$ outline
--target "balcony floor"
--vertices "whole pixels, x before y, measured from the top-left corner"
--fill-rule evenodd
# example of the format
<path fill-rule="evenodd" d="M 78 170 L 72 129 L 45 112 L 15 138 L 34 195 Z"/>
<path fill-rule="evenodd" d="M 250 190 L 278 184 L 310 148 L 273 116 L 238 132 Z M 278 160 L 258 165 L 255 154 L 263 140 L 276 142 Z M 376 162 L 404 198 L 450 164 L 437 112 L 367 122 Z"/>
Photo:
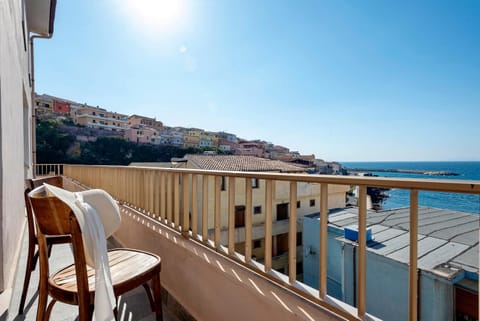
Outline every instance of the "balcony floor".
<path fill-rule="evenodd" d="M 24 237 L 16 274 L 14 287 L 11 300 L 8 311 L 7 321 L 35 320 L 37 308 L 38 290 L 38 280 L 39 268 L 38 263 L 35 271 L 32 272 L 23 315 L 18 315 L 18 310 L 25 272 L 27 245 L 27 233 L 24 233 Z M 143 288 L 144 287 L 140 287 L 119 298 L 118 308 L 119 316 L 118 321 L 129 321 L 133 320 L 146 321 L 155 320 L 155 315 L 151 311 L 147 296 Z M 73 259 L 69 245 L 54 245 L 50 259 L 51 273 L 56 271 L 72 263 Z M 57 302 L 54 306 L 50 320 L 54 321 L 75 320 L 78 318 L 78 307 Z M 179 318 L 174 315 L 170 309 L 171 303 L 168 307 L 166 303 L 170 298 L 167 292 L 162 291 L 163 311 L 164 321 L 179 321 L 186 318 Z M 109 241 L 109 247 L 113 247 L 113 243 Z"/>

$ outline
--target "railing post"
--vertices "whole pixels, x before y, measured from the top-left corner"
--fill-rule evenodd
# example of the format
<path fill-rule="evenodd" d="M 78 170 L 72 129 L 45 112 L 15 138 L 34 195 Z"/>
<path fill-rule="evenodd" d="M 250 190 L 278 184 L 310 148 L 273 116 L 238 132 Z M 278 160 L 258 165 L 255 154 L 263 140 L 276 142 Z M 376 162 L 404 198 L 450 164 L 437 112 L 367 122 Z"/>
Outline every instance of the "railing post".
<path fill-rule="evenodd" d="M 195 238 L 197 236 L 198 216 L 198 200 L 197 202 L 198 196 L 198 175 L 196 174 L 192 174 L 192 197 L 191 201 L 192 203 L 191 207 L 192 209 L 191 224 L 192 234 Z"/>
<path fill-rule="evenodd" d="M 183 221 L 181 224 L 181 230 L 182 234 L 184 237 L 188 237 L 188 234 L 190 226 L 189 222 L 190 220 L 189 214 L 190 206 L 190 200 L 188 186 L 189 188 L 189 177 L 190 175 L 186 173 L 182 173 L 182 182 L 181 180 L 182 188 L 182 203 L 183 211 Z"/>
<path fill-rule="evenodd" d="M 228 200 L 228 251 L 229 255 L 233 255 L 235 250 L 235 177 L 230 176 L 228 182 L 228 189 L 229 193 Z"/>
<path fill-rule="evenodd" d="M 288 251 L 289 271 L 289 282 L 293 284 L 296 280 L 296 219 L 297 217 L 296 213 L 297 193 L 297 182 L 291 180 L 290 185 L 290 207 L 289 230 L 289 247 Z"/>
<path fill-rule="evenodd" d="M 214 204 L 214 243 L 216 248 L 219 248 L 220 244 L 220 240 L 221 216 L 221 179 L 223 179 L 219 176 L 215 176 L 215 183 Z"/>
<path fill-rule="evenodd" d="M 359 218 L 358 229 L 358 251 L 359 255 L 358 260 L 358 286 L 357 293 L 358 301 L 357 308 L 358 318 L 364 318 L 366 311 L 366 230 L 367 198 L 367 186 L 359 186 L 359 198 L 358 202 L 359 206 Z"/>
<path fill-rule="evenodd" d="M 160 209 L 160 218 L 163 223 L 165 222 L 166 218 L 166 202 L 167 204 L 166 197 L 166 189 L 167 191 L 166 184 L 166 180 L 164 176 L 169 175 L 164 172 L 160 172 L 160 186 L 159 190 L 160 196 L 160 205 L 159 203 Z"/>
<path fill-rule="evenodd" d="M 269 272 L 272 267 L 272 180 L 265 180 L 265 240 L 265 249 L 264 260 L 265 272 Z"/>
<path fill-rule="evenodd" d="M 245 261 L 248 262 L 251 260 L 252 254 L 252 188 L 251 179 L 245 177 L 245 196 L 246 200 L 245 205 Z"/>
<path fill-rule="evenodd" d="M 418 245 L 418 190 L 411 190 L 410 193 L 410 255 L 409 278 L 409 321 L 416 321 L 418 317 L 418 297 L 417 299 L 418 291 Z"/>
<path fill-rule="evenodd" d="M 208 238 L 208 184 L 209 176 L 203 175 L 202 176 L 202 238 L 203 242 L 206 242 Z"/>
<path fill-rule="evenodd" d="M 174 178 L 173 176 L 174 181 L 173 185 L 174 193 L 174 221 L 174 228 L 177 230 L 180 224 L 180 193 L 179 189 L 180 181 L 180 177 L 179 173 L 174 173 Z"/>
<path fill-rule="evenodd" d="M 173 198 L 172 185 L 172 177 L 173 173 L 167 172 L 167 182 L 166 197 L 167 199 L 166 203 L 167 207 L 166 210 L 166 214 L 167 224 L 171 225 L 172 223 L 173 206 L 172 202 Z"/>
<path fill-rule="evenodd" d="M 322 183 L 320 186 L 320 246 L 319 265 L 320 269 L 319 278 L 319 295 L 321 299 L 325 299 L 327 292 L 327 267 L 328 235 L 328 184 Z"/>

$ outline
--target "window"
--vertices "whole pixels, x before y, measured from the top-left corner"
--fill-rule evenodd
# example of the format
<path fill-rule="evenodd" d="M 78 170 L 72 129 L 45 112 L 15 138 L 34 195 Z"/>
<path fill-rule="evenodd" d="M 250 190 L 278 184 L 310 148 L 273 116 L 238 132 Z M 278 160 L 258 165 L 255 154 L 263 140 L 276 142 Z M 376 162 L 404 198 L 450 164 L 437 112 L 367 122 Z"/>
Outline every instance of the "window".
<path fill-rule="evenodd" d="M 254 206 L 253 210 L 254 214 L 261 214 L 262 212 L 262 207 L 260 206 Z"/>
<path fill-rule="evenodd" d="M 310 207 L 314 207 L 315 205 L 315 199 L 311 199 L 310 202 Z"/>
<path fill-rule="evenodd" d="M 296 237 L 296 246 L 301 246 L 302 244 L 302 232 L 297 232 Z"/>
<path fill-rule="evenodd" d="M 261 240 L 254 240 L 252 243 L 252 248 L 255 249 L 261 248 L 262 243 Z"/>
<path fill-rule="evenodd" d="M 301 206 L 301 202 L 299 201 L 297 201 L 296 208 L 300 208 Z"/>
<path fill-rule="evenodd" d="M 245 225 L 245 206 L 235 206 L 235 228 L 240 227 L 244 227 Z"/>
<path fill-rule="evenodd" d="M 252 188 L 259 188 L 259 179 L 257 178 L 252 178 L 251 180 L 251 184 Z"/>
<path fill-rule="evenodd" d="M 277 221 L 284 220 L 288 219 L 289 215 L 288 214 L 288 203 L 285 203 L 281 204 L 277 204 Z"/>

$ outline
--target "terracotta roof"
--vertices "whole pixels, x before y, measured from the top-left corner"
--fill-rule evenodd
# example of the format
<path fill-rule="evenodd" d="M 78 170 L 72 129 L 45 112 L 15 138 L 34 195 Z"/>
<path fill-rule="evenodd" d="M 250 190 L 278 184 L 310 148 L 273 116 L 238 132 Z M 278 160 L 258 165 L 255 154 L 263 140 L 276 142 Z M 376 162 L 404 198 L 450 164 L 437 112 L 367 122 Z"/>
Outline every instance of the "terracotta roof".
<path fill-rule="evenodd" d="M 307 171 L 306 167 L 290 164 L 282 161 L 260 158 L 252 156 L 232 155 L 186 155 L 185 158 L 194 165 L 194 167 L 201 169 L 210 170 L 237 171 L 260 172 L 305 172 Z"/>

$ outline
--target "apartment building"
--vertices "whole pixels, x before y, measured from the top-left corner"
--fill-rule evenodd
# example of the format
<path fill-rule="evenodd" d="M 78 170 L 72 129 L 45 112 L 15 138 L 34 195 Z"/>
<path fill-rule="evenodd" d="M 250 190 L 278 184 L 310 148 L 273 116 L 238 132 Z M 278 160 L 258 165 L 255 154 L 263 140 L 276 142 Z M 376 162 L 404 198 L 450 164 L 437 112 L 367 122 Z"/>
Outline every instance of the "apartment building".
<path fill-rule="evenodd" d="M 136 125 L 129 128 L 125 129 L 124 136 L 128 141 L 137 143 L 150 144 L 155 144 L 157 145 L 162 143 L 161 137 L 158 131 L 152 128 L 143 126 Z"/>
<path fill-rule="evenodd" d="M 25 211 L 23 195 L 24 187 L 24 179 L 32 177 L 32 167 L 35 157 L 32 147 L 34 143 L 32 116 L 34 112 L 34 91 L 32 55 L 34 40 L 33 36 L 48 38 L 53 34 L 54 21 L 56 2 L 52 0 L 22 1 L 18 0 L 2 0 L 0 6 L 0 117 L 1 121 L 0 150 L 0 174 L 2 187 L 0 191 L 0 293 L 2 297 L 1 302 L 9 302 L 9 296 L 12 286 L 26 220 L 23 214 Z M 42 108 L 50 109 L 54 106 L 51 101 L 44 100 Z M 4 311 L 0 311 L 0 318 L 4 317 Z"/>
<path fill-rule="evenodd" d="M 66 115 L 70 114 L 71 105 L 76 104 L 76 103 L 70 100 L 53 96 L 51 95 L 43 94 L 41 95 L 35 94 L 35 107 L 37 114 L 53 113 Z"/>
<path fill-rule="evenodd" d="M 260 142 L 250 141 L 240 141 L 236 150 L 235 149 L 235 154 L 237 155 L 252 156 L 261 158 L 265 156 L 265 151 L 264 144 Z"/>
<path fill-rule="evenodd" d="M 216 134 L 214 133 L 209 132 L 205 132 L 200 135 L 200 140 L 198 146 L 199 147 L 218 147 L 218 138 Z"/>
<path fill-rule="evenodd" d="M 161 131 L 163 127 L 163 123 L 160 121 L 156 120 L 156 118 L 152 118 L 138 115 L 135 114 L 128 117 L 128 126 L 131 127 L 139 126 L 148 127 L 155 129 L 158 131 Z"/>
<path fill-rule="evenodd" d="M 81 105 L 79 106 L 74 106 L 71 110 L 70 115 L 74 123 L 85 127 L 101 129 L 113 131 L 123 131 L 127 128 L 128 122 L 128 116 L 114 112 L 106 111 L 108 110 L 102 108 L 85 105 Z"/>
<path fill-rule="evenodd" d="M 39 114 L 52 113 L 53 111 L 54 100 L 51 96 L 45 95 L 36 95 L 35 98 L 35 109 L 38 115 Z"/>
<path fill-rule="evenodd" d="M 53 110 L 55 113 L 69 115 L 70 113 L 70 104 L 69 102 L 61 101 L 54 101 L 53 106 Z"/>
<path fill-rule="evenodd" d="M 183 136 L 183 146 L 186 147 L 198 147 L 200 143 L 200 136 L 195 136 L 187 134 Z"/>
<path fill-rule="evenodd" d="M 235 151 L 238 147 L 238 139 L 236 135 L 224 132 L 219 132 L 218 134 L 217 132 L 218 142 L 218 148 L 222 151 L 227 152 L 231 152 Z"/>
<path fill-rule="evenodd" d="M 248 179 L 242 179 L 236 178 L 235 183 L 235 248 L 237 252 L 242 253 L 245 247 L 245 238 L 246 188 L 245 184 L 251 184 L 252 192 L 252 211 L 253 215 L 252 255 L 259 261 L 263 261 L 265 248 L 265 232 L 264 228 L 265 216 L 265 182 L 256 178 Z M 227 155 L 185 155 L 184 162 L 184 168 L 226 171 L 290 173 L 306 173 L 307 168 L 279 161 L 249 156 Z M 277 181 L 273 187 L 273 204 L 272 247 L 273 267 L 280 272 L 288 273 L 288 243 L 289 195 L 290 187 L 289 182 Z M 297 189 L 297 204 L 295 204 L 298 219 L 297 234 L 297 257 L 302 258 L 302 219 L 304 215 L 319 212 L 320 208 L 320 188 L 319 184 L 299 183 Z M 329 189 L 328 200 L 329 208 L 344 208 L 348 186 L 332 185 Z M 221 217 L 222 227 L 221 238 L 223 244 L 227 244 L 228 233 L 227 229 L 228 215 L 228 201 L 221 201 Z M 209 214 L 208 228 L 211 234 L 214 228 L 213 213 L 214 209 L 213 198 L 209 198 L 208 210 Z M 221 184 L 221 200 L 228 200 L 229 181 L 226 177 L 222 177 Z M 214 182 L 210 180 L 208 194 L 213 196 L 214 190 Z M 301 273 L 302 269 L 300 267 L 296 270 Z M 201 194 L 198 198 L 200 207 Z M 197 224 L 201 224 L 200 218 Z M 297 277 L 302 278 L 301 274 Z"/>

